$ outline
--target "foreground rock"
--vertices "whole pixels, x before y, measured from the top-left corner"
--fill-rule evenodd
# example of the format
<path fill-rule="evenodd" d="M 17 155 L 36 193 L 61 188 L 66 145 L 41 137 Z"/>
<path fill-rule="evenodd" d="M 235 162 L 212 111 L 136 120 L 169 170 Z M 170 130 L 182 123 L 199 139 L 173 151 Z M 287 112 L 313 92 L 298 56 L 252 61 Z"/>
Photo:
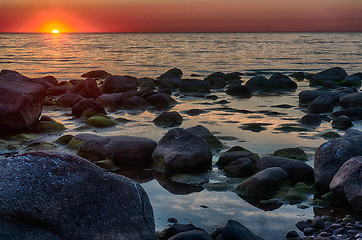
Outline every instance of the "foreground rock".
<path fill-rule="evenodd" d="M 268 80 L 267 78 L 260 76 L 254 77 L 247 81 L 245 85 L 247 87 L 253 92 L 264 91 L 293 91 L 297 89 L 297 84 L 288 77 L 280 73 L 274 73 Z"/>
<path fill-rule="evenodd" d="M 338 171 L 333 178 L 330 184 L 330 189 L 334 192 L 346 198 L 353 210 L 357 212 L 362 212 L 362 190 L 361 186 L 362 172 L 362 156 L 357 156 L 359 157 L 354 157 L 345 162 Z"/>
<path fill-rule="evenodd" d="M 334 176 L 342 165 L 348 160 L 353 157 L 362 155 L 362 132 L 354 129 L 349 129 L 343 137 L 337 139 L 333 139 L 325 143 L 318 147 L 315 153 L 314 170 L 314 174 L 317 188 L 318 186 L 320 189 L 329 190 L 329 185 L 332 180 Z"/>
<path fill-rule="evenodd" d="M 0 79 L 0 129 L 2 132 L 7 131 L 20 131 L 29 129 L 33 124 L 37 121 L 41 114 L 43 106 L 43 102 L 45 97 L 45 89 L 40 85 L 27 82 L 2 80 Z"/>
<path fill-rule="evenodd" d="M 77 156 L 78 155 L 91 161 L 112 160 L 115 165 L 119 166 L 142 165 L 147 165 L 151 163 L 151 155 L 156 146 L 156 142 L 150 139 L 131 136 L 110 136 L 106 137 L 90 134 L 77 134 L 68 145 L 72 147 L 78 148 Z"/>
<path fill-rule="evenodd" d="M 153 213 L 147 194 L 140 185 L 125 177 L 107 172 L 95 165 L 80 157 L 58 152 L 35 152 L 0 160 L 0 173 L 1 177 L 0 184 L 0 233 L 2 239 L 10 239 L 43 240 L 54 239 L 58 240 L 73 239 L 85 240 L 96 239 L 131 239 L 140 240 L 147 239 L 156 240 Z"/>
<path fill-rule="evenodd" d="M 211 168 L 212 154 L 208 145 L 204 139 L 190 131 L 180 128 L 175 128 L 168 131 L 160 140 L 152 155 L 155 165 L 156 171 L 167 172 L 202 172 Z"/>

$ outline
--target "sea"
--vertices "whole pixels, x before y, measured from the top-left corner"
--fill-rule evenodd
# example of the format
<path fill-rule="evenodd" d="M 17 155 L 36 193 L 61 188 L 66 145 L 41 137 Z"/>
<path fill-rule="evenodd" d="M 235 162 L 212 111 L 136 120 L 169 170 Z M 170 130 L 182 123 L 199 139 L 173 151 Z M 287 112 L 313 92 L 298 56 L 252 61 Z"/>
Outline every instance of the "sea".
<path fill-rule="evenodd" d="M 214 72 L 242 72 L 241 80 L 246 81 L 257 74 L 267 77 L 276 72 L 289 75 L 295 72 L 315 73 L 331 67 L 342 67 L 349 75 L 362 71 L 362 33 L 120 33 L 24 34 L 0 34 L 0 69 L 16 70 L 26 76 L 35 78 L 52 75 L 60 81 L 68 81 L 72 79 L 81 79 L 81 74 L 93 70 L 102 69 L 113 74 L 155 78 L 171 68 L 177 67 L 183 71 L 183 77 L 202 79 Z M 292 78 L 298 85 L 297 91 L 278 94 L 258 94 L 248 99 L 232 97 L 226 94 L 222 88 L 205 95 L 173 92 L 173 96 L 179 103 L 170 110 L 179 112 L 184 120 L 180 127 L 185 128 L 202 125 L 210 130 L 223 143 L 223 148 L 212 151 L 214 164 L 223 151 L 233 146 L 241 146 L 261 156 L 272 153 L 276 150 L 287 147 L 300 147 L 307 153 L 309 165 L 313 166 L 314 152 L 319 145 L 326 141 L 320 134 L 329 131 L 335 131 L 343 135 L 344 131 L 331 128 L 330 122 L 326 120 L 316 127 L 294 132 L 284 132 L 277 129 L 284 125 L 299 125 L 298 120 L 307 113 L 307 109 L 299 104 L 298 95 L 301 91 L 313 89 L 307 80 L 299 81 Z M 331 213 L 332 210 L 306 204 L 261 205 L 241 198 L 232 190 L 242 179 L 226 177 L 223 171 L 214 166 L 207 175 L 193 176 L 196 182 L 203 178 L 207 184 L 190 185 L 149 172 L 118 172 L 141 183 L 148 194 L 153 207 L 157 232 L 169 226 L 167 220 L 172 217 L 185 224 L 190 223 L 205 229 L 210 233 L 218 227 L 224 226 L 229 219 L 238 221 L 258 235 L 266 239 L 283 239 L 286 232 L 296 230 L 295 223 L 317 215 Z M 152 121 L 161 111 L 139 111 L 119 109 L 107 112 L 111 118 L 125 118 L 129 121 L 108 129 L 91 129 L 86 127 L 83 120 L 72 118 L 70 110 L 45 105 L 43 113 L 64 124 L 67 129 L 63 134 L 91 133 L 105 136 L 124 135 L 147 137 L 158 141 L 170 129 L 155 126 Z M 259 132 L 244 130 L 240 127 L 247 123 L 262 123 L 266 130 Z M 52 142 L 61 135 L 53 134 L 41 137 L 45 141 Z M 203 109 L 201 114 L 194 116 L 186 114 L 189 109 Z M 362 130 L 361 121 L 355 121 L 353 128 Z M 216 186 L 229 186 L 219 190 Z"/>

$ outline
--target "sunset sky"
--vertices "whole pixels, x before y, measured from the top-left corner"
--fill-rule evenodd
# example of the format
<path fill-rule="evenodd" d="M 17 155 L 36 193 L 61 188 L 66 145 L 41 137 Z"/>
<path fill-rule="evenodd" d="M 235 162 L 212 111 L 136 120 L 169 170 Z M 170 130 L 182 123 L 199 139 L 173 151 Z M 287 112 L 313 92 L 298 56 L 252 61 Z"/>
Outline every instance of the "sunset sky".
<path fill-rule="evenodd" d="M 258 32 L 291 31 L 362 31 L 362 0 L 356 0 L 40 0 L 0 0 L 0 32 L 49 32 L 53 29 L 58 29 L 62 32 Z"/>

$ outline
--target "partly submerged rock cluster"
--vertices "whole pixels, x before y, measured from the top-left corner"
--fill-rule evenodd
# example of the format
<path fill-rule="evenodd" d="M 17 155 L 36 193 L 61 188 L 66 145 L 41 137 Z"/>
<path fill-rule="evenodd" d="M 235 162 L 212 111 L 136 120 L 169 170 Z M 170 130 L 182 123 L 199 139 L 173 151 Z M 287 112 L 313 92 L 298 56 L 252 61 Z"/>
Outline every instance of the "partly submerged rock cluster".
<path fill-rule="evenodd" d="M 207 173 L 213 166 L 213 151 L 223 145 L 207 128 L 200 125 L 188 129 L 177 128 L 184 120 L 178 112 L 167 111 L 178 102 L 171 96 L 174 91 L 196 93 L 202 95 L 216 89 L 225 89 L 226 94 L 242 98 L 250 98 L 255 94 L 295 91 L 298 85 L 288 76 L 276 72 L 268 79 L 262 76 L 253 77 L 243 85 L 238 72 L 226 74 L 217 71 L 203 79 L 183 79 L 181 69 L 174 68 L 154 79 L 115 75 L 99 70 L 82 74 L 88 79 L 58 82 L 54 77 L 28 78 L 15 71 L 3 70 L 0 74 L 0 130 L 2 135 L 12 137 L 17 133 L 24 133 L 19 137 L 27 140 L 27 132 L 40 133 L 63 132 L 67 127 L 47 116 L 41 116 L 43 106 L 52 105 L 67 109 L 76 118 L 84 118 L 87 125 L 97 128 L 113 127 L 125 119 L 111 119 L 106 112 L 120 108 L 128 110 L 152 109 L 165 110 L 153 122 L 158 126 L 171 129 L 157 142 L 150 139 L 132 136 L 101 136 L 93 134 L 62 135 L 55 143 L 33 142 L 28 145 L 24 154 L 0 159 L 0 193 L 2 203 L 0 210 L 0 235 L 23 239 L 68 239 L 156 239 L 152 209 L 146 193 L 140 185 L 124 177 L 103 170 L 95 165 L 111 171 L 127 167 L 147 168 L 164 175 L 168 179 L 180 179 L 179 175 Z M 338 201 L 349 203 L 349 207 L 357 214 L 362 212 L 362 192 L 360 183 L 362 174 L 362 132 L 351 128 L 343 137 L 329 140 L 317 149 L 314 160 L 314 169 L 305 162 L 306 156 L 303 150 L 292 148 L 280 150 L 269 156 L 259 156 L 239 146 L 231 148 L 223 152 L 215 165 L 224 171 L 227 177 L 241 179 L 234 190 L 240 197 L 261 208 L 275 208 L 284 203 L 301 203 L 312 201 L 309 196 L 328 194 Z M 300 91 L 299 104 L 307 109 L 307 114 L 300 119 L 300 126 L 289 125 L 281 126 L 279 131 L 300 131 L 305 126 L 316 126 L 326 119 L 326 113 L 332 116 L 332 127 L 342 130 L 350 128 L 354 121 L 362 120 L 362 109 L 361 92 L 356 88 L 361 86 L 361 73 L 349 75 L 341 68 L 332 68 L 310 76 L 298 72 L 292 76 L 299 80 L 309 77 L 311 86 L 322 86 L 315 90 Z M 240 239 L 225 230 L 245 228 L 230 220 L 224 228 L 210 236 L 198 228 L 184 231 L 162 239 L 189 239 L 194 236 L 204 239 Z M 243 124 L 242 129 L 258 132 L 264 130 L 267 124 Z M 66 151 L 75 151 L 78 157 L 62 152 L 38 152 L 37 150 L 56 150 L 58 145 L 65 146 Z M 0 140 L 0 151 L 11 152 L 17 148 L 4 140 Z M 196 184 L 198 188 L 207 183 L 207 188 L 218 187 L 208 183 L 207 179 Z M 200 114 L 203 110 L 191 109 L 187 112 L 190 116 Z M 261 239 L 251 233 L 248 239 Z M 338 104 L 341 108 L 336 110 Z"/>

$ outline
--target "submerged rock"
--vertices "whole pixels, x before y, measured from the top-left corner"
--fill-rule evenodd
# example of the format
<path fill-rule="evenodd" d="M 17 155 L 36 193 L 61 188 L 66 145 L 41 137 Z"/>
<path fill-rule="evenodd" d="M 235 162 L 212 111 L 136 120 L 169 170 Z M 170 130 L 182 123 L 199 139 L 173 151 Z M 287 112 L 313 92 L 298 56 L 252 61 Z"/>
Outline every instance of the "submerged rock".
<path fill-rule="evenodd" d="M 353 157 L 362 155 L 362 132 L 354 129 L 349 129 L 346 133 L 342 138 L 333 139 L 323 144 L 318 147 L 315 153 L 314 162 L 314 170 L 315 182 L 316 186 L 324 190 L 329 190 L 329 185 L 332 180 L 334 176 L 342 165 L 348 160 Z"/>
<path fill-rule="evenodd" d="M 160 140 L 156 148 L 152 154 L 152 157 L 154 161 L 156 171 L 167 172 L 203 172 L 211 168 L 212 155 L 209 147 L 207 143 L 204 139 L 190 131 L 180 128 L 175 128 L 168 131 Z"/>
<path fill-rule="evenodd" d="M 241 85 L 231 85 L 233 86 L 229 86 L 226 90 L 226 93 L 229 95 L 239 97 L 245 98 L 249 98 L 252 97 L 252 94 L 250 90 L 247 86 Z"/>
<path fill-rule="evenodd" d="M 307 156 L 305 152 L 300 148 L 298 147 L 294 147 L 296 148 L 285 148 L 274 151 L 273 156 L 288 158 L 304 161 L 308 160 L 307 159 Z"/>
<path fill-rule="evenodd" d="M 20 131 L 27 130 L 31 128 L 34 123 L 38 120 L 41 114 L 43 107 L 43 103 L 45 96 L 45 88 L 40 85 L 32 83 L 19 81 L 2 80 L 0 76 L 0 128 L 1 132 Z"/>
<path fill-rule="evenodd" d="M 327 69 L 314 75 L 310 78 L 310 83 L 312 86 L 315 85 L 320 85 L 325 81 L 332 81 L 336 82 L 344 80 L 347 76 L 347 74 L 344 69 L 343 69 L 339 67 L 332 67 L 334 68 Z"/>
<path fill-rule="evenodd" d="M 350 159 L 343 164 L 333 178 L 329 186 L 332 191 L 346 198 L 353 210 L 357 212 L 362 212 L 362 190 L 361 186 L 362 172 L 362 156 L 358 156 Z"/>
<path fill-rule="evenodd" d="M 126 76 L 115 75 L 111 75 L 107 77 L 106 78 L 102 86 L 102 92 L 105 93 L 113 93 L 126 92 L 132 90 L 137 90 L 137 86 L 134 80 L 130 77 Z"/>
<path fill-rule="evenodd" d="M 130 239 L 141 240 L 145 239 L 156 240 L 154 219 L 151 205 L 146 193 L 140 185 L 123 176 L 110 173 L 82 158 L 64 153 L 58 152 L 34 152 L 0 160 L 0 187 L 1 191 L 0 198 L 0 231 L 2 239 L 35 239 L 39 240 L 56 239 L 77 239 L 81 240 L 98 239 Z"/>

